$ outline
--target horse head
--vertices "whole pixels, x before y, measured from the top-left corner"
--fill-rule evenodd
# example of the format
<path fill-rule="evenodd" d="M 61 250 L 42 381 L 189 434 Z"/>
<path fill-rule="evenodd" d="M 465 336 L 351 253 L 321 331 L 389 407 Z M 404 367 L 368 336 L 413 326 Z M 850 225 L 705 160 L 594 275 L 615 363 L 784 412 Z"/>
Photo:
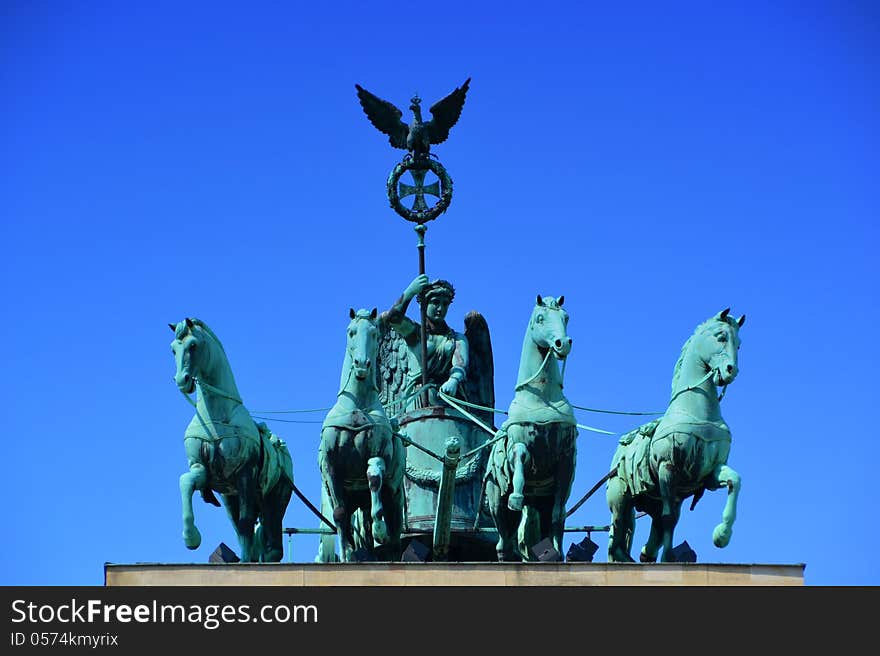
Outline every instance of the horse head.
<path fill-rule="evenodd" d="M 377 311 L 376 307 L 370 311 L 363 309 L 356 311 L 352 308 L 350 312 L 351 320 L 347 328 L 347 345 L 346 356 L 348 372 L 343 372 L 343 389 L 349 375 L 353 374 L 356 380 L 361 383 L 369 379 L 377 390 L 376 363 L 376 357 L 378 349 L 379 330 L 377 323 Z"/>
<path fill-rule="evenodd" d="M 190 394 L 194 391 L 197 377 L 206 369 L 205 359 L 209 357 L 209 353 L 202 353 L 207 350 L 199 347 L 202 341 L 197 330 L 197 325 L 191 318 L 187 318 L 176 324 L 168 324 L 175 336 L 171 344 L 171 349 L 174 356 L 176 365 L 175 382 L 182 393 Z"/>
<path fill-rule="evenodd" d="M 697 342 L 695 346 L 708 371 L 714 372 L 713 377 L 713 383 L 717 386 L 727 385 L 733 382 L 738 373 L 738 354 L 741 342 L 738 333 L 745 320 L 745 314 L 737 320 L 729 315 L 730 307 L 717 314 L 704 324 Z"/>
<path fill-rule="evenodd" d="M 564 360 L 570 352 L 573 340 L 567 335 L 568 314 L 562 307 L 564 300 L 564 295 L 557 298 L 538 295 L 529 325 L 529 331 L 531 338 L 536 346 L 543 351 L 551 350 L 557 359 Z"/>

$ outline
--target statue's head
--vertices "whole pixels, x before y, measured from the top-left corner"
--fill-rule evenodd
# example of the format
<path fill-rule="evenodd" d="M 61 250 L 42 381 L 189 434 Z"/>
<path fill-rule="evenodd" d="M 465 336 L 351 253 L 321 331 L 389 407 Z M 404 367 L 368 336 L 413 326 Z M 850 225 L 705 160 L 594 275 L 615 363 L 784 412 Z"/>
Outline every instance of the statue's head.
<path fill-rule="evenodd" d="M 414 112 L 420 111 L 420 107 L 421 99 L 416 93 L 411 99 L 410 110 Z"/>
<path fill-rule="evenodd" d="M 432 282 L 423 290 L 418 299 L 418 303 L 430 303 L 434 300 L 445 300 L 446 305 L 451 304 L 455 294 L 454 286 L 448 281 L 439 279 Z"/>
<path fill-rule="evenodd" d="M 454 298 L 455 292 L 454 288 L 451 283 L 445 280 L 435 280 L 428 285 L 423 291 L 418 300 L 419 303 L 425 305 L 427 317 L 434 322 L 445 320 L 446 314 L 449 306 Z"/>

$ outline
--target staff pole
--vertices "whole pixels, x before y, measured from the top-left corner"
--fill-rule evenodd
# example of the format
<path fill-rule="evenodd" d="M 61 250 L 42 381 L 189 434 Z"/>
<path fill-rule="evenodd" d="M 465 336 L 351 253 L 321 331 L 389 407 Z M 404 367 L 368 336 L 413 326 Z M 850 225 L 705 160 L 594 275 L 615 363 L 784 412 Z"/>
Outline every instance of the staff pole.
<path fill-rule="evenodd" d="M 428 380 L 427 373 L 427 310 L 426 303 L 424 298 L 419 298 L 421 325 L 420 331 L 421 347 L 421 376 L 423 391 L 423 402 L 424 406 L 429 405 L 429 401 L 427 387 Z M 424 239 L 427 227 L 424 223 L 419 223 L 414 228 L 418 236 L 419 274 L 424 275 L 426 271 L 425 262 L 425 241 Z"/>

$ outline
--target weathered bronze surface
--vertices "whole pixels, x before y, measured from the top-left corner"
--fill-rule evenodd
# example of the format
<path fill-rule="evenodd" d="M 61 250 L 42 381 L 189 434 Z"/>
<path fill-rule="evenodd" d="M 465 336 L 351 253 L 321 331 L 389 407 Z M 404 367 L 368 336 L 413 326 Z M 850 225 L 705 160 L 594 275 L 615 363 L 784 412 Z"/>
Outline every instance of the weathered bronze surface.
<path fill-rule="evenodd" d="M 413 113 L 413 122 L 408 125 L 401 120 L 402 112 L 393 104 L 356 85 L 357 94 L 364 112 L 375 127 L 389 136 L 389 142 L 393 147 L 407 150 L 408 154 L 397 164 L 389 175 L 386 185 L 386 192 L 392 209 L 407 220 L 422 224 L 434 219 L 448 209 L 452 197 L 453 187 L 451 178 L 443 166 L 430 151 L 430 145 L 443 143 L 460 116 L 469 86 L 470 78 L 461 86 L 430 107 L 433 119 L 423 123 L 419 96 L 414 96 L 411 100 L 410 108 Z M 432 206 L 428 205 L 425 199 L 426 194 L 438 197 L 438 202 Z M 407 171 L 412 176 L 413 184 L 401 182 L 401 178 Z M 438 177 L 435 182 L 424 184 L 428 171 Z M 406 207 L 400 199 L 413 196 L 412 207 Z"/>
<path fill-rule="evenodd" d="M 640 555 L 642 562 L 675 560 L 672 538 L 683 500 L 693 495 L 694 505 L 706 489 L 728 488 L 728 499 L 712 540 L 721 548 L 730 541 L 740 486 L 740 476 L 727 465 L 731 432 L 722 418 L 716 387 L 731 384 L 738 372 L 739 331 L 745 317 L 734 320 L 727 309 L 699 325 L 684 346 L 674 372 L 672 397 L 664 416 L 622 436 L 609 473 L 566 513 L 576 465 L 578 427 L 572 405 L 563 393 L 562 380 L 571 347 L 564 297 L 538 297 L 526 330 L 513 400 L 501 429 L 495 427 L 494 363 L 488 324 L 479 312 L 468 313 L 461 333 L 445 322 L 456 289 L 445 279 L 428 279 L 425 262 L 426 223 L 444 213 L 452 200 L 452 180 L 429 147 L 444 142 L 460 116 L 471 79 L 431 107 L 432 120 L 423 122 L 419 97 L 411 99 L 412 124 L 403 123 L 401 110 L 355 84 L 358 98 L 371 123 L 389 137 L 390 145 L 408 152 L 387 177 L 386 191 L 393 210 L 416 225 L 419 272 L 387 312 L 350 310 L 345 357 L 336 402 L 323 421 L 318 459 L 322 477 L 320 513 L 293 484 L 292 463 L 285 445 L 263 424 L 256 424 L 241 402 L 223 346 L 205 323 L 193 318 L 172 325 L 177 387 L 187 396 L 198 389 L 196 412 L 184 436 L 190 470 L 180 477 L 185 545 L 194 550 L 202 540 L 193 519 L 192 494 L 198 489 L 207 502 L 219 505 L 212 491 L 221 493 L 239 540 L 243 562 L 281 560 L 281 520 L 293 491 L 337 533 L 323 531 L 316 561 L 399 560 L 409 539 L 431 540 L 433 560 L 535 560 L 537 544 L 545 553 L 562 554 L 563 531 L 606 531 L 610 526 L 564 527 L 564 520 L 607 481 L 606 497 L 612 514 L 607 557 L 610 562 L 630 561 L 636 509 L 652 517 L 650 536 Z M 421 305 L 419 322 L 406 315 L 413 298 Z M 400 180 L 408 172 L 412 183 Z"/>
<path fill-rule="evenodd" d="M 412 157 L 417 159 L 428 157 L 431 144 L 440 144 L 448 138 L 449 131 L 459 119 L 469 86 L 470 77 L 464 84 L 430 107 L 433 119 L 423 123 L 421 111 L 421 100 L 417 95 L 413 97 L 409 108 L 413 113 L 413 122 L 408 125 L 402 121 L 402 111 L 393 104 L 376 96 L 359 85 L 355 85 L 358 97 L 365 113 L 372 124 L 383 133 L 389 136 L 389 142 L 393 147 L 407 150 Z"/>
<path fill-rule="evenodd" d="M 400 560 L 400 536 L 403 525 L 403 494 L 402 485 L 405 457 L 403 444 L 395 435 L 379 398 L 377 357 L 379 332 L 376 309 L 355 311 L 350 309 L 351 320 L 346 329 L 347 345 L 337 400 L 323 422 L 318 460 L 322 478 L 322 514 L 332 516 L 340 539 L 341 559 L 348 562 L 355 560 L 356 549 L 363 549 L 372 559 L 375 545 L 384 545 L 383 559 Z M 321 540 L 317 562 L 331 562 L 338 559 L 335 552 L 333 536 Z"/>
<path fill-rule="evenodd" d="M 171 347 L 176 363 L 175 383 L 185 396 L 198 391 L 195 413 L 185 432 L 184 444 L 190 469 L 179 478 L 183 510 L 183 538 L 188 549 L 200 547 L 201 536 L 195 525 L 192 501 L 193 492 L 199 489 L 204 500 L 216 506 L 220 505 L 213 492 L 219 492 L 238 538 L 243 562 L 276 562 L 282 559 L 282 520 L 293 490 L 292 460 L 286 445 L 263 424 L 256 424 L 241 400 L 224 348 L 218 338 L 203 321 L 188 318 L 176 324 L 169 324 L 175 335 Z"/>
<path fill-rule="evenodd" d="M 499 533 L 497 552 L 498 560 L 536 560 L 532 547 L 543 540 L 550 540 L 555 551 L 561 553 L 566 505 L 575 473 L 577 427 L 572 407 L 563 393 L 563 382 L 558 363 L 568 357 L 573 343 L 567 332 L 568 314 L 563 308 L 564 297 L 543 297 L 539 295 L 528 324 L 522 350 L 514 398 L 510 405 L 508 419 L 503 423 L 498 435 L 503 437 L 493 448 L 486 477 L 486 493 L 489 508 Z"/>
<path fill-rule="evenodd" d="M 458 439 L 460 453 L 464 454 L 482 445 L 489 436 L 483 428 L 444 401 L 443 394 L 486 407 L 494 407 L 494 369 L 488 325 L 482 315 L 472 311 L 466 316 L 464 333 L 458 332 L 446 323 L 446 315 L 455 293 L 453 286 L 446 280 L 430 281 L 423 273 L 411 282 L 394 305 L 381 316 L 383 330 L 378 353 L 380 398 L 406 438 L 435 455 L 413 447 L 407 449 L 405 487 L 406 493 L 406 529 L 434 536 L 438 520 L 451 530 L 451 543 L 444 537 L 440 557 L 452 555 L 460 560 L 485 560 L 492 535 L 468 533 L 465 537 L 461 531 L 473 529 L 475 520 L 481 528 L 492 528 L 490 517 L 481 513 L 480 490 L 487 459 L 487 448 L 455 466 L 454 476 L 449 476 L 441 494 L 447 439 Z M 406 316 L 408 305 L 417 297 L 426 316 L 421 324 Z M 493 412 L 475 409 L 472 415 L 490 426 L 493 422 Z M 426 339 L 426 358 L 422 356 L 421 339 Z"/>
<path fill-rule="evenodd" d="M 679 517 L 683 500 L 693 495 L 692 509 L 705 490 L 728 489 L 728 495 L 720 523 L 714 528 L 713 541 L 716 547 L 726 547 L 731 537 L 741 483 L 739 474 L 727 465 L 731 441 L 730 429 L 722 417 L 717 387 L 730 385 L 738 374 L 739 331 L 746 317 L 735 320 L 726 309 L 699 325 L 684 345 L 674 369 L 671 400 L 665 414 L 660 418 L 624 435 L 614 455 L 606 492 L 612 518 L 607 557 L 612 563 L 633 561 L 630 554 L 635 526 L 635 510 L 646 512 L 652 519 L 650 535 L 640 554 L 641 562 L 655 562 L 662 547 L 662 561 L 673 562 L 673 533 Z"/>

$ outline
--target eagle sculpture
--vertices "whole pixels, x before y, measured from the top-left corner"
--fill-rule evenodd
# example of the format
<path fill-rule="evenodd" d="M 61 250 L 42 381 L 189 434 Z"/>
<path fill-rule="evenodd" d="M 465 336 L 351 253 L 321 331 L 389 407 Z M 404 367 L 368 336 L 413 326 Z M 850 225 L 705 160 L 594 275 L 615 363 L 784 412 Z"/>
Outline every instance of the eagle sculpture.
<path fill-rule="evenodd" d="M 401 120 L 402 114 L 401 110 L 391 103 L 378 97 L 356 84 L 357 93 L 361 106 L 372 124 L 378 129 L 389 136 L 389 142 L 393 147 L 407 150 L 412 158 L 424 158 L 428 156 L 431 144 L 439 144 L 447 140 L 451 127 L 459 120 L 470 81 L 469 77 L 464 84 L 430 107 L 433 119 L 423 123 L 420 106 L 421 100 L 417 95 L 412 98 L 410 108 L 414 116 L 412 123 L 408 125 Z"/>

